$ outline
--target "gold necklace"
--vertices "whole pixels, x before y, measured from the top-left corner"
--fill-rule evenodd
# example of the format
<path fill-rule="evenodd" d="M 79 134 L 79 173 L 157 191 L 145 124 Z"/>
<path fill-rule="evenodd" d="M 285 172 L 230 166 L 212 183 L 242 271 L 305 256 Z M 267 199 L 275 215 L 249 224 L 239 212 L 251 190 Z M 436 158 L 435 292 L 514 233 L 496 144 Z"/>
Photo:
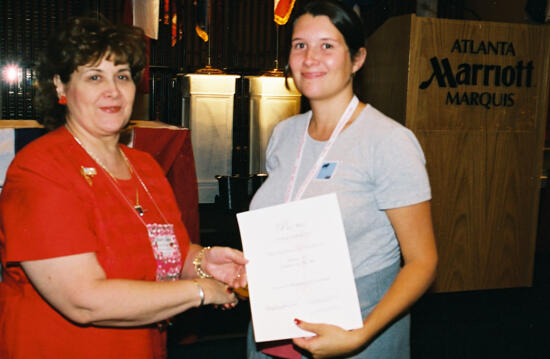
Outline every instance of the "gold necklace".
<path fill-rule="evenodd" d="M 118 184 L 118 179 L 114 175 L 99 159 L 95 154 L 88 150 L 76 136 L 70 131 L 68 127 L 66 127 L 69 132 L 75 140 L 85 151 L 115 182 L 115 185 L 119 191 Z M 139 189 L 136 185 L 136 194 L 135 205 L 131 205 L 136 211 L 140 217 L 144 215 L 145 211 L 139 202 Z M 118 147 L 119 152 L 131 174 L 131 177 L 133 177 L 134 172 L 132 167 L 124 153 L 120 147 Z"/>
<path fill-rule="evenodd" d="M 136 196 L 134 208 L 140 216 L 144 216 L 143 215 L 145 211 L 139 202 L 139 189 L 136 185 Z M 119 151 L 122 156 L 125 163 L 129 170 L 131 175 L 133 176 L 134 172 L 133 168 L 128 159 L 120 147 L 118 147 Z M 113 178 L 116 182 L 116 178 L 113 177 Z M 137 176 L 137 171 L 136 174 Z"/>

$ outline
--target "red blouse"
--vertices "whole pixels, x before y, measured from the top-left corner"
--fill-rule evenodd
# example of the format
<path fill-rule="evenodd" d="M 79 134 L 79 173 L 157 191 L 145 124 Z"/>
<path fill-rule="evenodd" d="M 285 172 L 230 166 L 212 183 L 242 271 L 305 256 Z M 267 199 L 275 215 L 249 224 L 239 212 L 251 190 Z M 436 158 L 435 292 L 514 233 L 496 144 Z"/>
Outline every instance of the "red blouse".
<path fill-rule="evenodd" d="M 157 265 L 146 228 L 129 204 L 134 203 L 135 189 L 139 188 L 139 200 L 145 211 L 143 218 L 146 223 L 164 223 L 160 214 L 143 189 L 131 181 L 118 181 L 126 200 L 116 188 L 106 174 L 63 127 L 32 142 L 19 152 L 10 166 L 0 200 L 0 255 L 4 269 L 3 280 L 0 284 L 0 358 L 165 358 L 165 335 L 154 325 L 137 328 L 102 328 L 78 325 L 65 318 L 52 307 L 37 293 L 20 267 L 18 262 L 94 252 L 108 278 L 144 280 L 155 281 Z M 168 222 L 173 223 L 182 258 L 186 257 L 189 246 L 189 238 L 171 188 L 160 167 L 149 154 L 123 146 L 124 152 L 143 181 Z M 81 166 L 96 169 L 97 174 L 91 176 L 91 186 L 81 172 Z"/>

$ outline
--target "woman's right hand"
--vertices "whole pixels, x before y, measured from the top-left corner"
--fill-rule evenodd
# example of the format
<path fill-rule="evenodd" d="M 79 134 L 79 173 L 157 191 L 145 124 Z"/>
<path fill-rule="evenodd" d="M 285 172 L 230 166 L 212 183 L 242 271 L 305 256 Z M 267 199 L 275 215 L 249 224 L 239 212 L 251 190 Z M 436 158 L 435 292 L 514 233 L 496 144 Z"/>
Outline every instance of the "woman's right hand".
<path fill-rule="evenodd" d="M 222 305 L 226 308 L 231 308 L 235 307 L 238 302 L 238 299 L 233 291 L 225 284 L 219 281 L 214 279 L 203 278 L 201 279 L 196 279 L 194 280 L 202 289 L 204 293 L 204 301 L 203 305 L 213 304 L 214 305 Z"/>

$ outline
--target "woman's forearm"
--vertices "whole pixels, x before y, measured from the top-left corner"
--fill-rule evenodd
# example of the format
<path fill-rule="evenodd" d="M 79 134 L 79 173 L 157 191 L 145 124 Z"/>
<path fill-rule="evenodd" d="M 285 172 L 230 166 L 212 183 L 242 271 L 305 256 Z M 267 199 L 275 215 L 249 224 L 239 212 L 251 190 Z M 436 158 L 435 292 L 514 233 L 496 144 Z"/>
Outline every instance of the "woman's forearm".
<path fill-rule="evenodd" d="M 431 217 L 430 203 L 426 201 L 418 204 L 392 209 L 386 211 L 394 229 L 399 242 L 404 261 L 404 265 L 388 290 L 370 314 L 364 320 L 363 332 L 365 343 L 369 341 L 381 330 L 403 313 L 417 300 L 424 294 L 434 280 L 438 259 Z"/>
<path fill-rule="evenodd" d="M 436 272 L 436 264 L 437 260 L 433 260 L 426 263 L 411 263 L 407 264 L 402 268 L 387 292 L 373 310 L 364 320 L 364 324 L 361 330 L 363 339 L 363 343 L 367 343 L 389 324 L 398 318 L 403 314 L 422 296 L 432 283 Z"/>
<path fill-rule="evenodd" d="M 204 304 L 225 304 L 235 300 L 234 295 L 226 291 L 226 286 L 218 281 L 207 279 L 183 280 L 162 282 L 118 279 L 107 279 L 94 254 L 86 253 L 77 255 L 34 261 L 22 262 L 23 269 L 37 290 L 48 302 L 53 307 L 71 320 L 81 324 L 89 324 L 119 326 L 137 326 L 161 321 L 190 308 L 201 304 L 201 288 L 204 295 Z"/>
<path fill-rule="evenodd" d="M 201 304 L 200 285 L 205 297 L 205 305 L 212 300 L 212 290 L 208 282 L 212 280 L 197 279 L 196 282 L 189 280 L 185 280 L 169 282 L 153 282 L 107 279 L 102 281 L 89 291 L 90 298 L 80 300 L 86 305 L 82 309 L 82 322 L 96 325 L 117 326 L 123 327 L 144 325 L 162 321 L 189 309 L 193 307 L 197 307 Z"/>

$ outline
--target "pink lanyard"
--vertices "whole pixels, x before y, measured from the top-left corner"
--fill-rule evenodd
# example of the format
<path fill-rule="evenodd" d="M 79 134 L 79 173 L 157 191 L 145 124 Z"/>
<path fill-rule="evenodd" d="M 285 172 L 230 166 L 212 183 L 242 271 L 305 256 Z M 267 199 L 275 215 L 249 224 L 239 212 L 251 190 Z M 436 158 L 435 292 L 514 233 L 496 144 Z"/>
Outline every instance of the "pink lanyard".
<path fill-rule="evenodd" d="M 310 171 L 295 195 L 293 200 L 292 196 L 296 182 L 298 171 L 301 165 L 302 158 L 311 118 L 311 112 L 310 112 L 307 125 L 299 147 L 298 153 L 290 179 L 285 198 L 285 203 L 294 200 L 300 200 L 307 187 L 312 180 L 318 170 L 321 166 L 324 159 L 335 142 L 337 137 L 351 117 L 359 103 L 358 98 L 354 95 L 330 136 L 315 164 Z"/>

